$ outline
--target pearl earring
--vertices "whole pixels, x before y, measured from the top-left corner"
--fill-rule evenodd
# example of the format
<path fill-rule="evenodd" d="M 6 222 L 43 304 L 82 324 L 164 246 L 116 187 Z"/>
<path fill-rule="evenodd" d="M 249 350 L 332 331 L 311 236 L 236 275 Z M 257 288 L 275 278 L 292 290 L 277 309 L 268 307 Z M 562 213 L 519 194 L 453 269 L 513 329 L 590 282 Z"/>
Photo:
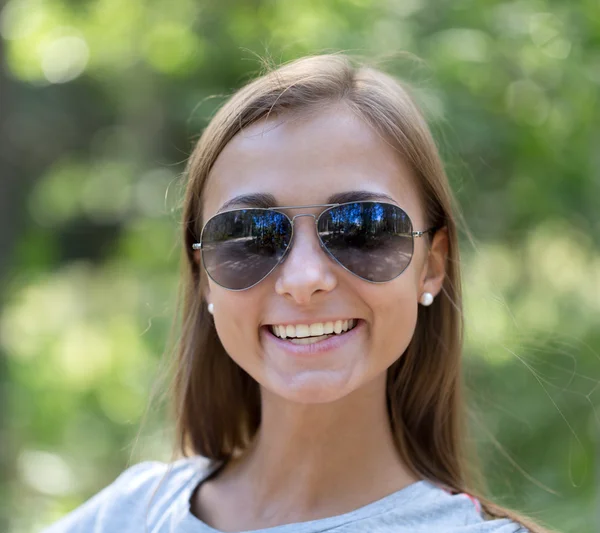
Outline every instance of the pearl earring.
<path fill-rule="evenodd" d="M 214 313 L 214 305 L 213 303 L 209 303 L 208 306 L 208 311 L 212 316 Z"/>
<path fill-rule="evenodd" d="M 432 294 L 428 292 L 424 292 L 422 296 L 420 301 L 422 305 L 427 306 L 431 305 L 432 301 L 433 303 L 434 298 Z"/>

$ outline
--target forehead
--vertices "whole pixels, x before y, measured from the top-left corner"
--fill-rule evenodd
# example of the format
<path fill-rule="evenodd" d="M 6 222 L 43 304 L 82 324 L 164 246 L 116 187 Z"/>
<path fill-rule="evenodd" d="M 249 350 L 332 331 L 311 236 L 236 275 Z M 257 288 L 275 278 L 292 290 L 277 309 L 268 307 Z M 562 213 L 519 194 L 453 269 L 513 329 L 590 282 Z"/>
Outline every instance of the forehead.
<path fill-rule="evenodd" d="M 279 206 L 324 204 L 332 194 L 348 191 L 363 190 L 388 195 L 407 212 L 415 224 L 421 222 L 421 212 L 413 177 L 397 151 L 364 122 L 346 108 L 335 108 L 319 115 L 296 118 L 286 117 L 274 117 L 254 123 L 237 134 L 226 146 L 218 157 L 209 175 L 204 193 L 203 203 L 204 221 L 215 214 L 225 202 L 239 195 L 261 193 L 273 194 Z"/>

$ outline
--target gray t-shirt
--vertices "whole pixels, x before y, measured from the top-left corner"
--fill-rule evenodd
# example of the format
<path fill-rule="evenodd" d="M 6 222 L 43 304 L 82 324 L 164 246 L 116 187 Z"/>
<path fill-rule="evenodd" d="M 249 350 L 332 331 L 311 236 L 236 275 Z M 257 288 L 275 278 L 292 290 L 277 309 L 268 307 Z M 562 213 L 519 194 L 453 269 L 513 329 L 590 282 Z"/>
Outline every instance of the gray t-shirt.
<path fill-rule="evenodd" d="M 203 457 L 182 458 L 170 464 L 159 462 L 143 462 L 127 469 L 110 485 L 62 519 L 48 528 L 42 533 L 220 533 L 191 514 L 190 499 L 196 487 L 218 468 L 219 464 L 209 465 Z M 479 511 L 479 502 L 465 494 L 452 495 L 439 486 L 426 480 L 420 480 L 388 496 L 347 513 L 327 518 L 257 530 L 252 533 L 367 533 L 528 533 L 527 529 L 509 519 L 484 520 Z"/>

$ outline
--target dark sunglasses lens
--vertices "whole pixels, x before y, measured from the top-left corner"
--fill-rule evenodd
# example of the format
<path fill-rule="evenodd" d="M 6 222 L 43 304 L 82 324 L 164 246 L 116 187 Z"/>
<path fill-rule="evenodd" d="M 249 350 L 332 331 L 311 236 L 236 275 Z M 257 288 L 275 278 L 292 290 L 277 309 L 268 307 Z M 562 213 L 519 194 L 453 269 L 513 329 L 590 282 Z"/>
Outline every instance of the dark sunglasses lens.
<path fill-rule="evenodd" d="M 389 204 L 374 202 L 359 202 L 334 207 L 324 212 L 319 220 L 318 229 L 319 235 L 325 247 L 336 260 L 351 272 L 368 281 L 381 282 L 388 281 L 400 275 L 410 263 L 413 251 L 412 223 L 408 215 L 399 207 Z"/>
<path fill-rule="evenodd" d="M 291 233 L 291 225 L 289 219 L 281 213 L 260 209 L 243 209 L 218 214 L 207 222 L 202 234 L 202 258 L 205 268 L 212 279 L 221 286 L 236 290 L 246 289 L 262 280 L 277 266 L 289 244 Z"/>

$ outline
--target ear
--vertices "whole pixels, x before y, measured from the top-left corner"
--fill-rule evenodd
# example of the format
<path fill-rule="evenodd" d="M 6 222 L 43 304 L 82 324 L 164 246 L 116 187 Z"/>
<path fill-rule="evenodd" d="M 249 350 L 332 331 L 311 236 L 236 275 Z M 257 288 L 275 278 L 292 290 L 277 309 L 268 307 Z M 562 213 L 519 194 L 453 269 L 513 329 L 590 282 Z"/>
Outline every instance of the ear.
<path fill-rule="evenodd" d="M 436 232 L 430 247 L 428 255 L 423 266 L 419 294 L 425 292 L 429 292 L 435 297 L 441 290 L 446 274 L 446 267 L 448 252 L 448 234 L 447 227 L 443 227 Z"/>
<path fill-rule="evenodd" d="M 193 256 L 194 262 L 199 266 L 197 267 L 201 267 L 201 250 L 194 250 L 193 252 Z"/>
<path fill-rule="evenodd" d="M 200 289 L 203 296 L 207 303 L 210 303 L 210 290 L 206 275 L 202 275 L 200 283 L 201 285 Z M 193 259 L 196 264 L 199 271 L 203 268 L 201 260 L 201 250 L 193 250 Z"/>

